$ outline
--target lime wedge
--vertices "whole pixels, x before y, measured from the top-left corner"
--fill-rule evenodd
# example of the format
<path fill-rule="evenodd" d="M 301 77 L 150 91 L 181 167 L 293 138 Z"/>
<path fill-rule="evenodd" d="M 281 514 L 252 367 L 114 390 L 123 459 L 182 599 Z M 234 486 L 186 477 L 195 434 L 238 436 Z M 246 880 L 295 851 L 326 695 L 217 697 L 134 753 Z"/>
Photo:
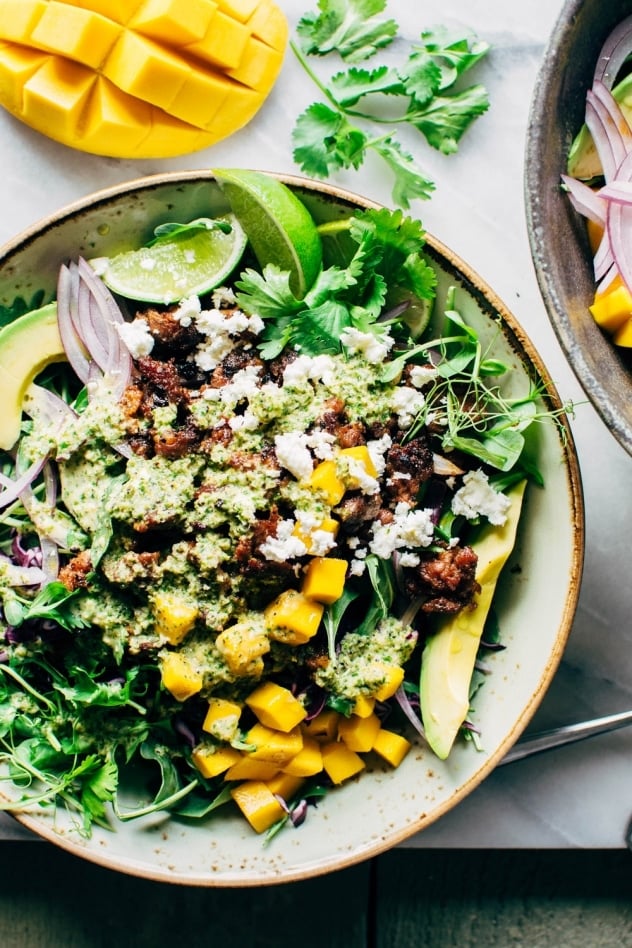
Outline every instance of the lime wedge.
<path fill-rule="evenodd" d="M 226 233 L 219 229 L 197 229 L 174 233 L 171 237 L 162 237 L 152 245 L 109 257 L 95 258 L 89 262 L 112 292 L 129 299 L 162 304 L 176 303 L 192 295 L 201 295 L 222 284 L 239 263 L 247 243 L 246 234 L 234 214 L 228 214 L 219 219 L 228 221 L 232 228 Z"/>
<path fill-rule="evenodd" d="M 279 180 L 264 173 L 240 169 L 213 169 L 216 179 L 247 235 L 253 251 L 262 269 L 269 264 L 274 264 L 284 271 L 290 273 L 290 287 L 297 298 L 302 298 L 315 280 L 322 266 L 322 244 L 316 225 L 308 210 L 293 191 Z"/>

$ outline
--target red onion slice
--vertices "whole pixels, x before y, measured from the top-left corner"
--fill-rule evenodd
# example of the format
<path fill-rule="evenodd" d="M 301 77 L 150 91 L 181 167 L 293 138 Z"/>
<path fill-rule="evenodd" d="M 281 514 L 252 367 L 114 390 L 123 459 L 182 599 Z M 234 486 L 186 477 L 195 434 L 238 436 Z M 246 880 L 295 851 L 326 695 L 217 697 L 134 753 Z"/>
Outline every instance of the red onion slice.
<path fill-rule="evenodd" d="M 632 204 L 610 201 L 608 205 L 607 224 L 608 235 L 614 261 L 624 282 L 628 287 L 632 287 L 632 243 L 629 238 L 632 231 Z M 630 152 L 619 168 L 617 177 L 618 181 L 623 183 L 632 181 L 632 152 Z"/>
<path fill-rule="evenodd" d="M 610 33 L 602 47 L 594 74 L 594 81 L 602 81 L 608 88 L 612 88 L 623 65 L 632 52 L 632 16 L 628 16 Z"/>
<path fill-rule="evenodd" d="M 598 224 L 605 227 L 606 211 L 606 203 L 599 193 L 584 182 L 563 174 L 561 179 L 567 191 L 572 205 L 578 213 Z"/>
<path fill-rule="evenodd" d="M 90 361 L 83 344 L 75 328 L 73 318 L 78 282 L 73 273 L 68 267 L 62 265 L 59 273 L 57 287 L 57 313 L 59 330 L 65 353 L 72 368 L 80 380 L 85 384 L 88 378 L 90 367 Z"/>
<path fill-rule="evenodd" d="M 627 153 L 624 137 L 621 132 L 620 126 L 602 100 L 590 89 L 586 98 L 586 113 L 585 117 L 586 125 L 591 134 L 598 154 L 604 177 L 607 182 L 614 178 L 618 168 Z"/>
<path fill-rule="evenodd" d="M 4 489 L 0 494 L 0 508 L 5 507 L 17 500 L 26 488 L 28 488 L 42 470 L 47 459 L 46 457 L 41 457 L 35 461 L 21 474 L 14 481 L 4 475 L 0 475 L 0 483 L 4 484 Z"/>

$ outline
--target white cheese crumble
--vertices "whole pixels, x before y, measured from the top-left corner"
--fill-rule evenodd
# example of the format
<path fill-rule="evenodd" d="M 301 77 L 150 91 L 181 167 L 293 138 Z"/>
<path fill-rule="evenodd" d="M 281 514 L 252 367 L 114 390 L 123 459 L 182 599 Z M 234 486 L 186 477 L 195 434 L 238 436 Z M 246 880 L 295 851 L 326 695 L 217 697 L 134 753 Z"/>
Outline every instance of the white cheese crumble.
<path fill-rule="evenodd" d="M 226 286 L 222 286 L 216 288 L 212 293 L 212 301 L 215 308 L 220 309 L 222 305 L 231 306 L 236 304 L 236 297 L 232 288 Z"/>
<path fill-rule="evenodd" d="M 377 364 L 383 362 L 394 344 L 394 340 L 387 332 L 378 338 L 374 334 L 363 332 L 352 327 L 348 327 L 340 334 L 340 341 L 349 353 L 359 353 L 371 364 Z"/>
<path fill-rule="evenodd" d="M 274 441 L 276 455 L 280 465 L 290 472 L 298 480 L 306 480 L 313 472 L 313 460 L 307 444 L 307 437 L 305 433 L 297 431 L 284 434 L 276 435 Z"/>
<path fill-rule="evenodd" d="M 190 326 L 194 320 L 196 320 L 201 311 L 201 304 L 199 299 L 196 295 L 192 295 L 180 301 L 178 307 L 173 313 L 173 318 L 180 326 L 185 328 Z"/>
<path fill-rule="evenodd" d="M 248 316 L 240 310 L 224 312 L 216 308 L 200 311 L 196 321 L 196 328 L 207 338 L 198 346 L 195 356 L 195 360 L 199 367 L 204 371 L 210 372 L 237 346 L 239 335 L 247 331 L 257 335 L 263 327 L 263 321 L 257 316 Z"/>
<path fill-rule="evenodd" d="M 372 462 L 376 470 L 378 477 L 383 474 L 386 466 L 385 456 L 392 445 L 392 438 L 387 434 L 385 434 L 379 439 L 367 441 L 367 448 Z"/>
<path fill-rule="evenodd" d="M 394 520 L 390 523 L 383 524 L 379 523 L 374 524 L 372 531 L 373 537 L 370 543 L 371 552 L 384 559 L 388 558 L 397 550 L 405 548 L 412 548 L 427 547 L 432 543 L 434 531 L 434 524 L 431 517 L 431 511 L 426 509 L 412 510 L 405 502 L 401 502 L 396 505 L 394 513 Z"/>
<path fill-rule="evenodd" d="M 426 384 L 436 379 L 438 375 L 437 369 L 428 365 L 422 366 L 412 366 L 410 370 L 410 382 L 417 388 L 421 388 Z"/>
<path fill-rule="evenodd" d="M 336 442 L 336 436 L 326 431 L 317 430 L 312 432 L 307 435 L 306 442 L 307 446 L 311 449 L 316 457 L 320 460 L 331 459 L 334 455 L 333 446 Z"/>
<path fill-rule="evenodd" d="M 391 404 L 393 409 L 398 416 L 398 422 L 401 428 L 406 429 L 412 424 L 419 413 L 423 408 L 425 404 L 425 399 L 423 393 L 412 387 L 404 386 L 394 389 Z"/>
<path fill-rule="evenodd" d="M 300 355 L 287 365 L 283 373 L 283 385 L 290 387 L 298 387 L 309 381 L 320 381 L 327 386 L 331 385 L 334 379 L 334 371 L 335 363 L 329 355 L 320 355 L 313 357 L 305 355 Z"/>
<path fill-rule="evenodd" d="M 267 538 L 260 546 L 260 551 L 267 560 L 275 562 L 285 562 L 294 558 L 303 556 L 308 552 L 305 543 L 293 534 L 295 527 L 295 521 L 289 520 L 280 520 L 277 525 L 276 536 Z"/>
<path fill-rule="evenodd" d="M 149 330 L 147 320 L 142 318 L 137 318 L 131 322 L 114 323 L 116 329 L 123 343 L 128 350 L 133 359 L 137 359 L 150 354 L 154 346 L 154 339 Z"/>
<path fill-rule="evenodd" d="M 489 482 L 488 475 L 481 469 L 468 472 L 463 478 L 463 486 L 457 491 L 452 500 L 451 509 L 454 514 L 464 516 L 468 519 L 473 519 L 479 516 L 484 516 L 494 525 L 501 526 L 506 522 L 508 510 L 511 502 L 505 495 L 495 489 Z"/>

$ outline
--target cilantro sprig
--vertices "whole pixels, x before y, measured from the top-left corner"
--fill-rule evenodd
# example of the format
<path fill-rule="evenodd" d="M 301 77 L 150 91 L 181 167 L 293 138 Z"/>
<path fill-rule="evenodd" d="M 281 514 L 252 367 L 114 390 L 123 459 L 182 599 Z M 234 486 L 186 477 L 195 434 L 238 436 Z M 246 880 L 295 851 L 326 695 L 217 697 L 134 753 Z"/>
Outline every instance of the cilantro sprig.
<path fill-rule="evenodd" d="M 435 293 L 436 273 L 423 256 L 425 235 L 420 223 L 404 216 L 400 210 L 369 209 L 343 221 L 323 226 L 322 231 L 331 235 L 344 232 L 355 248 L 346 267 L 333 265 L 323 269 L 303 299 L 295 298 L 289 287 L 289 274 L 269 264 L 262 273 L 247 268 L 236 283 L 238 304 L 246 313 L 256 313 L 267 322 L 260 349 L 263 358 L 273 359 L 287 346 L 297 346 L 306 355 L 335 354 L 341 352 L 341 335 L 345 329 L 351 328 L 374 335 L 378 341 L 384 339 L 395 324 L 406 330 L 405 309 L 390 319 L 380 318 L 395 287 L 406 290 L 420 299 L 432 302 Z"/>
<path fill-rule="evenodd" d="M 463 87 L 460 79 L 486 55 L 490 47 L 469 31 L 455 32 L 439 27 L 421 32 L 420 42 L 409 44 L 403 62 L 396 66 L 359 67 L 355 64 L 368 60 L 395 40 L 399 24 L 381 16 L 388 0 L 318 0 L 319 14 L 307 14 L 297 24 L 297 42 L 291 42 L 293 52 L 326 101 L 313 102 L 298 118 L 293 132 L 294 160 L 309 175 L 325 178 L 340 170 L 358 169 L 372 151 L 386 163 L 394 177 L 392 197 L 394 204 L 407 209 L 413 199 L 429 199 L 435 186 L 397 137 L 398 127 L 409 126 L 421 134 L 429 145 L 446 155 L 456 153 L 461 138 L 474 120 L 490 107 L 486 89 L 480 83 Z M 347 67 L 324 81 L 311 66 L 307 57 L 325 57 L 336 53 Z"/>

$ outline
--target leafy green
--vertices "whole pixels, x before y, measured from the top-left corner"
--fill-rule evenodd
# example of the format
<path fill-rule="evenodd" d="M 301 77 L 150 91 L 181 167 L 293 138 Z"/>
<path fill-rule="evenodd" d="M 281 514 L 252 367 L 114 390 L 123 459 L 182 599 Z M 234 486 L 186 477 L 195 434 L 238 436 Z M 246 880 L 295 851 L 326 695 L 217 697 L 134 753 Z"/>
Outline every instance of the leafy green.
<path fill-rule="evenodd" d="M 433 300 L 437 274 L 421 255 L 426 237 L 420 223 L 405 217 L 401 210 L 369 209 L 334 225 L 337 233 L 345 229 L 356 247 L 346 268 L 333 265 L 321 271 L 314 284 L 302 300 L 296 299 L 289 287 L 289 275 L 270 264 L 262 272 L 246 269 L 236 283 L 238 304 L 246 313 L 256 313 L 267 322 L 260 346 L 261 355 L 267 359 L 275 358 L 286 346 L 297 345 L 304 354 L 339 353 L 342 347 L 341 335 L 345 329 L 352 328 L 373 334 L 378 341 L 387 339 L 390 323 L 378 320 L 385 306 L 389 286 L 406 287 L 421 299 Z M 404 329 L 403 319 L 395 320 Z"/>
<path fill-rule="evenodd" d="M 232 227 L 229 221 L 204 218 L 199 218 L 187 223 L 167 222 L 157 226 L 154 230 L 154 238 L 147 242 L 145 246 L 150 247 L 162 242 L 172 240 L 177 237 L 181 237 L 188 236 L 193 233 L 204 230 L 209 231 L 218 230 L 226 234 L 231 232 Z"/>
<path fill-rule="evenodd" d="M 72 606 L 79 594 L 79 590 L 70 592 L 64 584 L 57 580 L 48 584 L 31 600 L 22 599 L 16 595 L 12 598 L 6 600 L 4 604 L 5 617 L 11 626 L 18 627 L 28 620 L 39 619 L 48 619 L 67 629 L 80 629 L 86 627 L 84 621 L 73 611 Z"/>
<path fill-rule="evenodd" d="M 485 88 L 479 84 L 462 87 L 462 77 L 486 55 L 490 47 L 468 31 L 451 31 L 441 26 L 421 32 L 420 42 L 408 45 L 406 58 L 398 66 L 379 65 L 371 69 L 354 65 L 336 72 L 328 79 L 322 79 L 311 67 L 307 57 L 337 54 L 345 64 L 368 60 L 397 37 L 398 23 L 380 16 L 386 8 L 386 0 L 319 0 L 319 13 L 304 16 L 297 26 L 297 42 L 290 43 L 297 59 L 327 102 L 313 102 L 297 119 L 293 130 L 294 160 L 308 175 L 325 178 L 340 170 L 358 169 L 371 151 L 381 158 L 393 174 L 392 200 L 396 205 L 407 209 L 413 199 L 429 199 L 435 186 L 397 137 L 397 127 L 407 125 L 421 134 L 430 146 L 447 155 L 456 152 L 461 138 L 474 120 L 488 109 L 489 101 Z M 387 134 L 374 134 L 381 125 L 389 128 Z"/>

